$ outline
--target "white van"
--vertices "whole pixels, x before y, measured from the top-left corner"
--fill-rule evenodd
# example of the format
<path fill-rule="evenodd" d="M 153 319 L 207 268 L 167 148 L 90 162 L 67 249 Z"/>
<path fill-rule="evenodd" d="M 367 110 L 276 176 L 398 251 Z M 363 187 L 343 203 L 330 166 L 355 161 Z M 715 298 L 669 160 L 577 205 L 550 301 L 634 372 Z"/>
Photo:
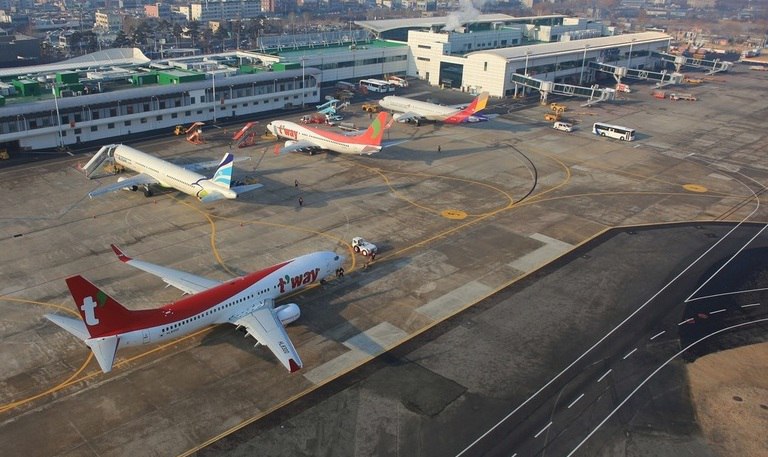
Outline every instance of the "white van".
<path fill-rule="evenodd" d="M 554 129 L 559 130 L 566 132 L 572 132 L 573 130 L 573 126 L 572 124 L 567 122 L 557 121 L 558 122 L 554 122 L 553 127 Z"/>

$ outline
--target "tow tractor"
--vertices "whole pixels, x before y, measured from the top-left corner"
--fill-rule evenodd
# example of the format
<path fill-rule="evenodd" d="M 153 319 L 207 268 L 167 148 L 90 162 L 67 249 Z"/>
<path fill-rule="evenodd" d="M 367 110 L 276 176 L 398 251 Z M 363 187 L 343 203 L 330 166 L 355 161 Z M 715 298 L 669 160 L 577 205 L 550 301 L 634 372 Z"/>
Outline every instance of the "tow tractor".
<path fill-rule="evenodd" d="M 374 244 L 367 241 L 361 237 L 354 237 L 352 240 L 352 245 L 354 252 L 359 253 L 366 257 L 370 255 L 373 256 L 377 253 L 377 246 Z"/>

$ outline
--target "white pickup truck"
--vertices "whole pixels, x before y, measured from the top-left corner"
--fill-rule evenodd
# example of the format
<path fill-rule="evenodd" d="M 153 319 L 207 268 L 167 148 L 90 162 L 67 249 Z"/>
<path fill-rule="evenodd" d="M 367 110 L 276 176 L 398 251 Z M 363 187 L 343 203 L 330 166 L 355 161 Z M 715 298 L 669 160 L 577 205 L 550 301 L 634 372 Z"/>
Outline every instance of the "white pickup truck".
<path fill-rule="evenodd" d="M 354 237 L 352 240 L 352 246 L 354 251 L 360 253 L 364 256 L 375 255 L 377 252 L 377 246 L 374 244 L 367 241 L 361 237 Z"/>

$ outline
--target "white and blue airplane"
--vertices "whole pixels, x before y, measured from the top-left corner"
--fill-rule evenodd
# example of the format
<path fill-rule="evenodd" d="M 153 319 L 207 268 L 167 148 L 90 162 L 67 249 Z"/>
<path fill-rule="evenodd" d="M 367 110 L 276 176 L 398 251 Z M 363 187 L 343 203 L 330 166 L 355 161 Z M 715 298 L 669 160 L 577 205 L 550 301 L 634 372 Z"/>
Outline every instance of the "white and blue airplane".
<path fill-rule="evenodd" d="M 112 148 L 112 155 L 116 164 L 137 172 L 137 175 L 130 177 L 120 177 L 116 183 L 99 188 L 89 193 L 91 198 L 122 189 L 136 191 L 143 187 L 145 197 L 149 197 L 153 194 L 150 186 L 157 185 L 168 188 L 172 188 L 196 197 L 203 202 L 210 202 L 222 199 L 235 199 L 240 195 L 263 186 L 259 184 L 232 186 L 232 176 L 235 159 L 231 153 L 226 153 L 220 162 L 208 162 L 182 166 L 175 164 L 147 154 L 125 145 L 117 145 Z M 212 178 L 199 174 L 195 170 L 216 167 L 216 172 Z"/>

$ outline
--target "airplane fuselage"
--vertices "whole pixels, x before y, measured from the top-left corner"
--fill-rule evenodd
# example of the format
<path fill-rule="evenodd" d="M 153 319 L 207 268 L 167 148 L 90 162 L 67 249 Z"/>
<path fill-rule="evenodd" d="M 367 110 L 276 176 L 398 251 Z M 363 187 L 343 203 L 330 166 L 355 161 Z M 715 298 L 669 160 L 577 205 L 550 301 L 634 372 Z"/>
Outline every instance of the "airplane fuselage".
<path fill-rule="evenodd" d="M 423 119 L 441 121 L 446 119 L 462 111 L 452 107 L 438 105 L 432 103 L 415 100 L 406 97 L 394 96 L 386 96 L 379 101 L 379 104 L 385 109 L 401 113 L 414 113 Z"/>
<path fill-rule="evenodd" d="M 333 132 L 307 127 L 288 121 L 274 120 L 267 125 L 268 130 L 274 135 L 278 137 L 297 142 L 306 141 L 314 144 L 321 149 L 329 150 L 337 153 L 358 154 L 370 154 L 381 151 L 381 145 L 366 144 L 365 142 L 357 141 L 355 136 L 348 136 Z"/>
<path fill-rule="evenodd" d="M 197 197 L 201 199 L 211 192 L 217 192 L 230 199 L 236 198 L 237 194 L 230 189 L 219 185 L 211 181 L 207 177 L 177 165 L 147 154 L 125 145 L 118 145 L 114 151 L 114 158 L 116 163 L 137 172 L 151 176 L 159 182 L 163 187 L 174 188 L 189 195 Z"/>
<path fill-rule="evenodd" d="M 333 274 L 343 264 L 343 257 L 328 251 L 322 251 L 301 256 L 254 273 L 228 281 L 212 288 L 166 305 L 156 310 L 147 310 L 143 317 L 141 311 L 137 312 L 137 320 L 131 324 L 131 328 L 125 328 L 115 333 L 119 336 L 119 347 L 136 346 L 176 339 L 211 325 L 233 322 L 239 315 L 246 314 L 265 300 L 273 300 L 315 283 Z M 275 308 L 283 325 L 298 319 L 299 311 L 298 306 L 292 303 Z M 86 320 L 90 318 L 97 319 L 92 309 L 87 309 L 88 303 L 82 305 Z M 91 340 L 112 336 L 102 335 Z"/>

